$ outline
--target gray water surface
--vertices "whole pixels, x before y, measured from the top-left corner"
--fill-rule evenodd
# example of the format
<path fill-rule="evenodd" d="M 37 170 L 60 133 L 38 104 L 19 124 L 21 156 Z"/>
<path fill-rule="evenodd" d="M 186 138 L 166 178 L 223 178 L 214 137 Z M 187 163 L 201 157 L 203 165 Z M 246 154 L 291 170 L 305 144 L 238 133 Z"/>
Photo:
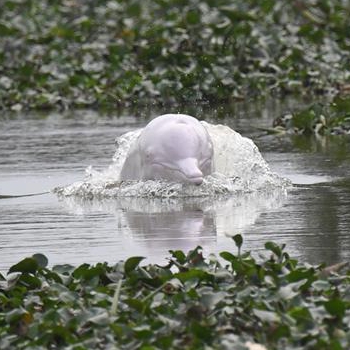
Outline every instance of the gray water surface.
<path fill-rule="evenodd" d="M 219 108 L 185 107 L 178 111 L 201 117 L 213 123 L 220 123 L 228 125 L 244 135 L 252 138 L 274 171 L 292 180 L 295 185 L 286 196 L 273 194 L 262 196 L 252 195 L 211 203 L 207 200 L 167 202 L 161 204 L 162 211 L 151 211 L 153 203 L 136 203 L 113 200 L 83 202 L 71 199 L 63 200 L 50 193 L 41 196 L 0 199 L 0 271 L 4 271 L 24 257 L 40 252 L 48 256 L 50 264 L 69 263 L 76 265 L 84 262 L 93 263 L 101 261 L 115 262 L 133 255 L 146 256 L 151 262 L 163 262 L 169 250 L 182 249 L 186 251 L 200 245 L 209 253 L 224 250 L 236 250 L 232 240 L 226 236 L 241 233 L 244 237 L 244 250 L 263 251 L 264 242 L 271 240 L 281 244 L 286 243 L 289 254 L 311 263 L 334 263 L 350 259 L 350 174 L 349 138 L 343 137 L 323 139 L 283 136 L 268 136 L 254 126 L 270 127 L 273 117 L 296 107 L 294 102 L 271 102 L 267 103 L 238 104 L 233 108 Z M 7 116 L 0 119 L 0 194 L 21 194 L 45 191 L 83 179 L 86 167 L 92 165 L 97 169 L 104 169 L 110 164 L 114 151 L 114 139 L 123 133 L 145 125 L 150 118 L 170 110 L 146 110 L 137 114 L 130 111 L 117 115 L 101 115 L 92 111 Z"/>

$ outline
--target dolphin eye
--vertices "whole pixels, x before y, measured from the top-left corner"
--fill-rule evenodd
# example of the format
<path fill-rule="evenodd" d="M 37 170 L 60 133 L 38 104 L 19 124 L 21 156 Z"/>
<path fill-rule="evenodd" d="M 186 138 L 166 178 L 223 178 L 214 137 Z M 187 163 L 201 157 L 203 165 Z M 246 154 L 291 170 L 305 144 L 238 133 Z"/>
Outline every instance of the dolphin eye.
<path fill-rule="evenodd" d="M 148 149 L 145 153 L 145 156 L 148 161 L 152 160 L 154 158 L 154 154 L 150 151 Z"/>

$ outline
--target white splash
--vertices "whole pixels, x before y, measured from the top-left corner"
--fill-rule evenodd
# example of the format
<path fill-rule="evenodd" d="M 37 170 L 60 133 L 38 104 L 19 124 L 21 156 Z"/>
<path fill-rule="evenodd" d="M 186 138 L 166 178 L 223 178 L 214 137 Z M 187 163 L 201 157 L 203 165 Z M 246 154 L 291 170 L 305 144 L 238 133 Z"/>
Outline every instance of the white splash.
<path fill-rule="evenodd" d="M 226 126 L 220 125 L 213 125 L 206 122 L 202 122 L 208 131 L 212 139 L 214 147 L 214 159 L 215 171 L 212 175 L 205 177 L 203 182 L 200 186 L 162 181 L 119 181 L 120 172 L 130 148 L 141 133 L 142 129 L 129 132 L 117 138 L 116 143 L 117 148 L 111 165 L 105 170 L 101 172 L 94 170 L 91 166 L 86 169 L 86 176 L 84 180 L 65 187 L 55 188 L 54 192 L 63 197 L 76 196 L 83 198 L 97 198 L 101 199 L 114 197 L 123 198 L 127 197 L 162 198 L 205 197 L 214 197 L 236 193 L 261 192 L 268 192 L 276 189 L 283 190 L 291 184 L 285 179 L 272 172 L 260 153 L 257 146 L 250 139 L 243 137 L 238 133 Z"/>

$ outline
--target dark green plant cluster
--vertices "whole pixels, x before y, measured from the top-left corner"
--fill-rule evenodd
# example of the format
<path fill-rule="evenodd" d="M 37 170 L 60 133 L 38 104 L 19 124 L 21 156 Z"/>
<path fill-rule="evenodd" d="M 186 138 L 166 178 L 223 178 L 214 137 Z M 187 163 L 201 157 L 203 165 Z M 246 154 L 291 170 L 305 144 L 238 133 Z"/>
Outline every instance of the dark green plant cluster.
<path fill-rule="evenodd" d="M 66 0 L 60 1 L 2 0 L 0 10 L 0 108 L 19 110 L 24 108 L 87 107 L 198 101 L 203 100 L 227 101 L 253 94 L 265 94 L 272 91 L 283 92 L 325 91 L 330 88 L 341 89 L 343 83 L 349 81 L 350 72 L 349 68 L 350 0 L 313 0 L 301 1 L 247 0 L 243 1 L 221 0 L 108 0 Z"/>
<path fill-rule="evenodd" d="M 343 98 L 338 96 L 328 103 L 322 103 L 320 102 L 314 103 L 305 109 L 289 114 L 284 115 L 274 120 L 274 125 L 275 131 L 286 132 L 294 134 L 302 134 L 309 135 L 313 134 L 320 135 L 337 135 L 350 134 L 350 98 Z"/>
<path fill-rule="evenodd" d="M 186 254 L 181 251 L 172 251 L 166 266 L 152 265 L 141 266 L 142 257 L 133 257 L 111 266 L 104 263 L 93 265 L 84 264 L 76 268 L 69 265 L 61 265 L 48 268 L 46 259 L 41 253 L 25 259 L 10 268 L 7 278 L 1 275 L 0 294 L 0 349 L 11 349 L 153 349 L 252 349 L 259 344 L 261 349 L 308 349 L 326 350 L 350 349 L 350 275 L 339 275 L 329 268 L 315 267 L 299 263 L 289 257 L 282 247 L 270 242 L 264 245 L 270 256 L 256 259 L 249 253 L 241 253 L 242 237 L 238 235 L 234 237 L 239 253 L 222 252 L 219 259 L 212 255 L 204 259 L 200 246 Z"/>

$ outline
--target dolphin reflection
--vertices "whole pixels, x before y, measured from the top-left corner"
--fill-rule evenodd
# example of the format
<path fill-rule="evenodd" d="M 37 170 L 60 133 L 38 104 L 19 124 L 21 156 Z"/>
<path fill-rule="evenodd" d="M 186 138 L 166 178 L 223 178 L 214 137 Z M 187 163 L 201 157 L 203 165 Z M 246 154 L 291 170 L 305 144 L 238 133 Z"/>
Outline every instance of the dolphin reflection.
<path fill-rule="evenodd" d="M 272 193 L 253 193 L 218 199 L 198 198 L 124 198 L 105 200 L 86 200 L 76 197 L 61 197 L 65 207 L 75 214 L 88 214 L 107 213 L 112 215 L 115 220 L 114 236 L 109 237 L 110 244 L 117 246 L 123 245 L 122 251 L 114 252 L 114 258 L 117 254 L 120 259 L 133 255 L 138 252 L 154 261 L 158 262 L 167 255 L 168 250 L 175 250 L 179 249 L 187 251 L 199 245 L 206 250 L 213 252 L 217 251 L 218 247 L 226 247 L 231 241 L 230 237 L 238 233 L 250 232 L 248 227 L 252 227 L 262 213 L 279 208 L 284 202 L 286 198 L 286 193 L 276 191 Z M 94 244 L 98 244 L 98 237 L 94 237 Z"/>

